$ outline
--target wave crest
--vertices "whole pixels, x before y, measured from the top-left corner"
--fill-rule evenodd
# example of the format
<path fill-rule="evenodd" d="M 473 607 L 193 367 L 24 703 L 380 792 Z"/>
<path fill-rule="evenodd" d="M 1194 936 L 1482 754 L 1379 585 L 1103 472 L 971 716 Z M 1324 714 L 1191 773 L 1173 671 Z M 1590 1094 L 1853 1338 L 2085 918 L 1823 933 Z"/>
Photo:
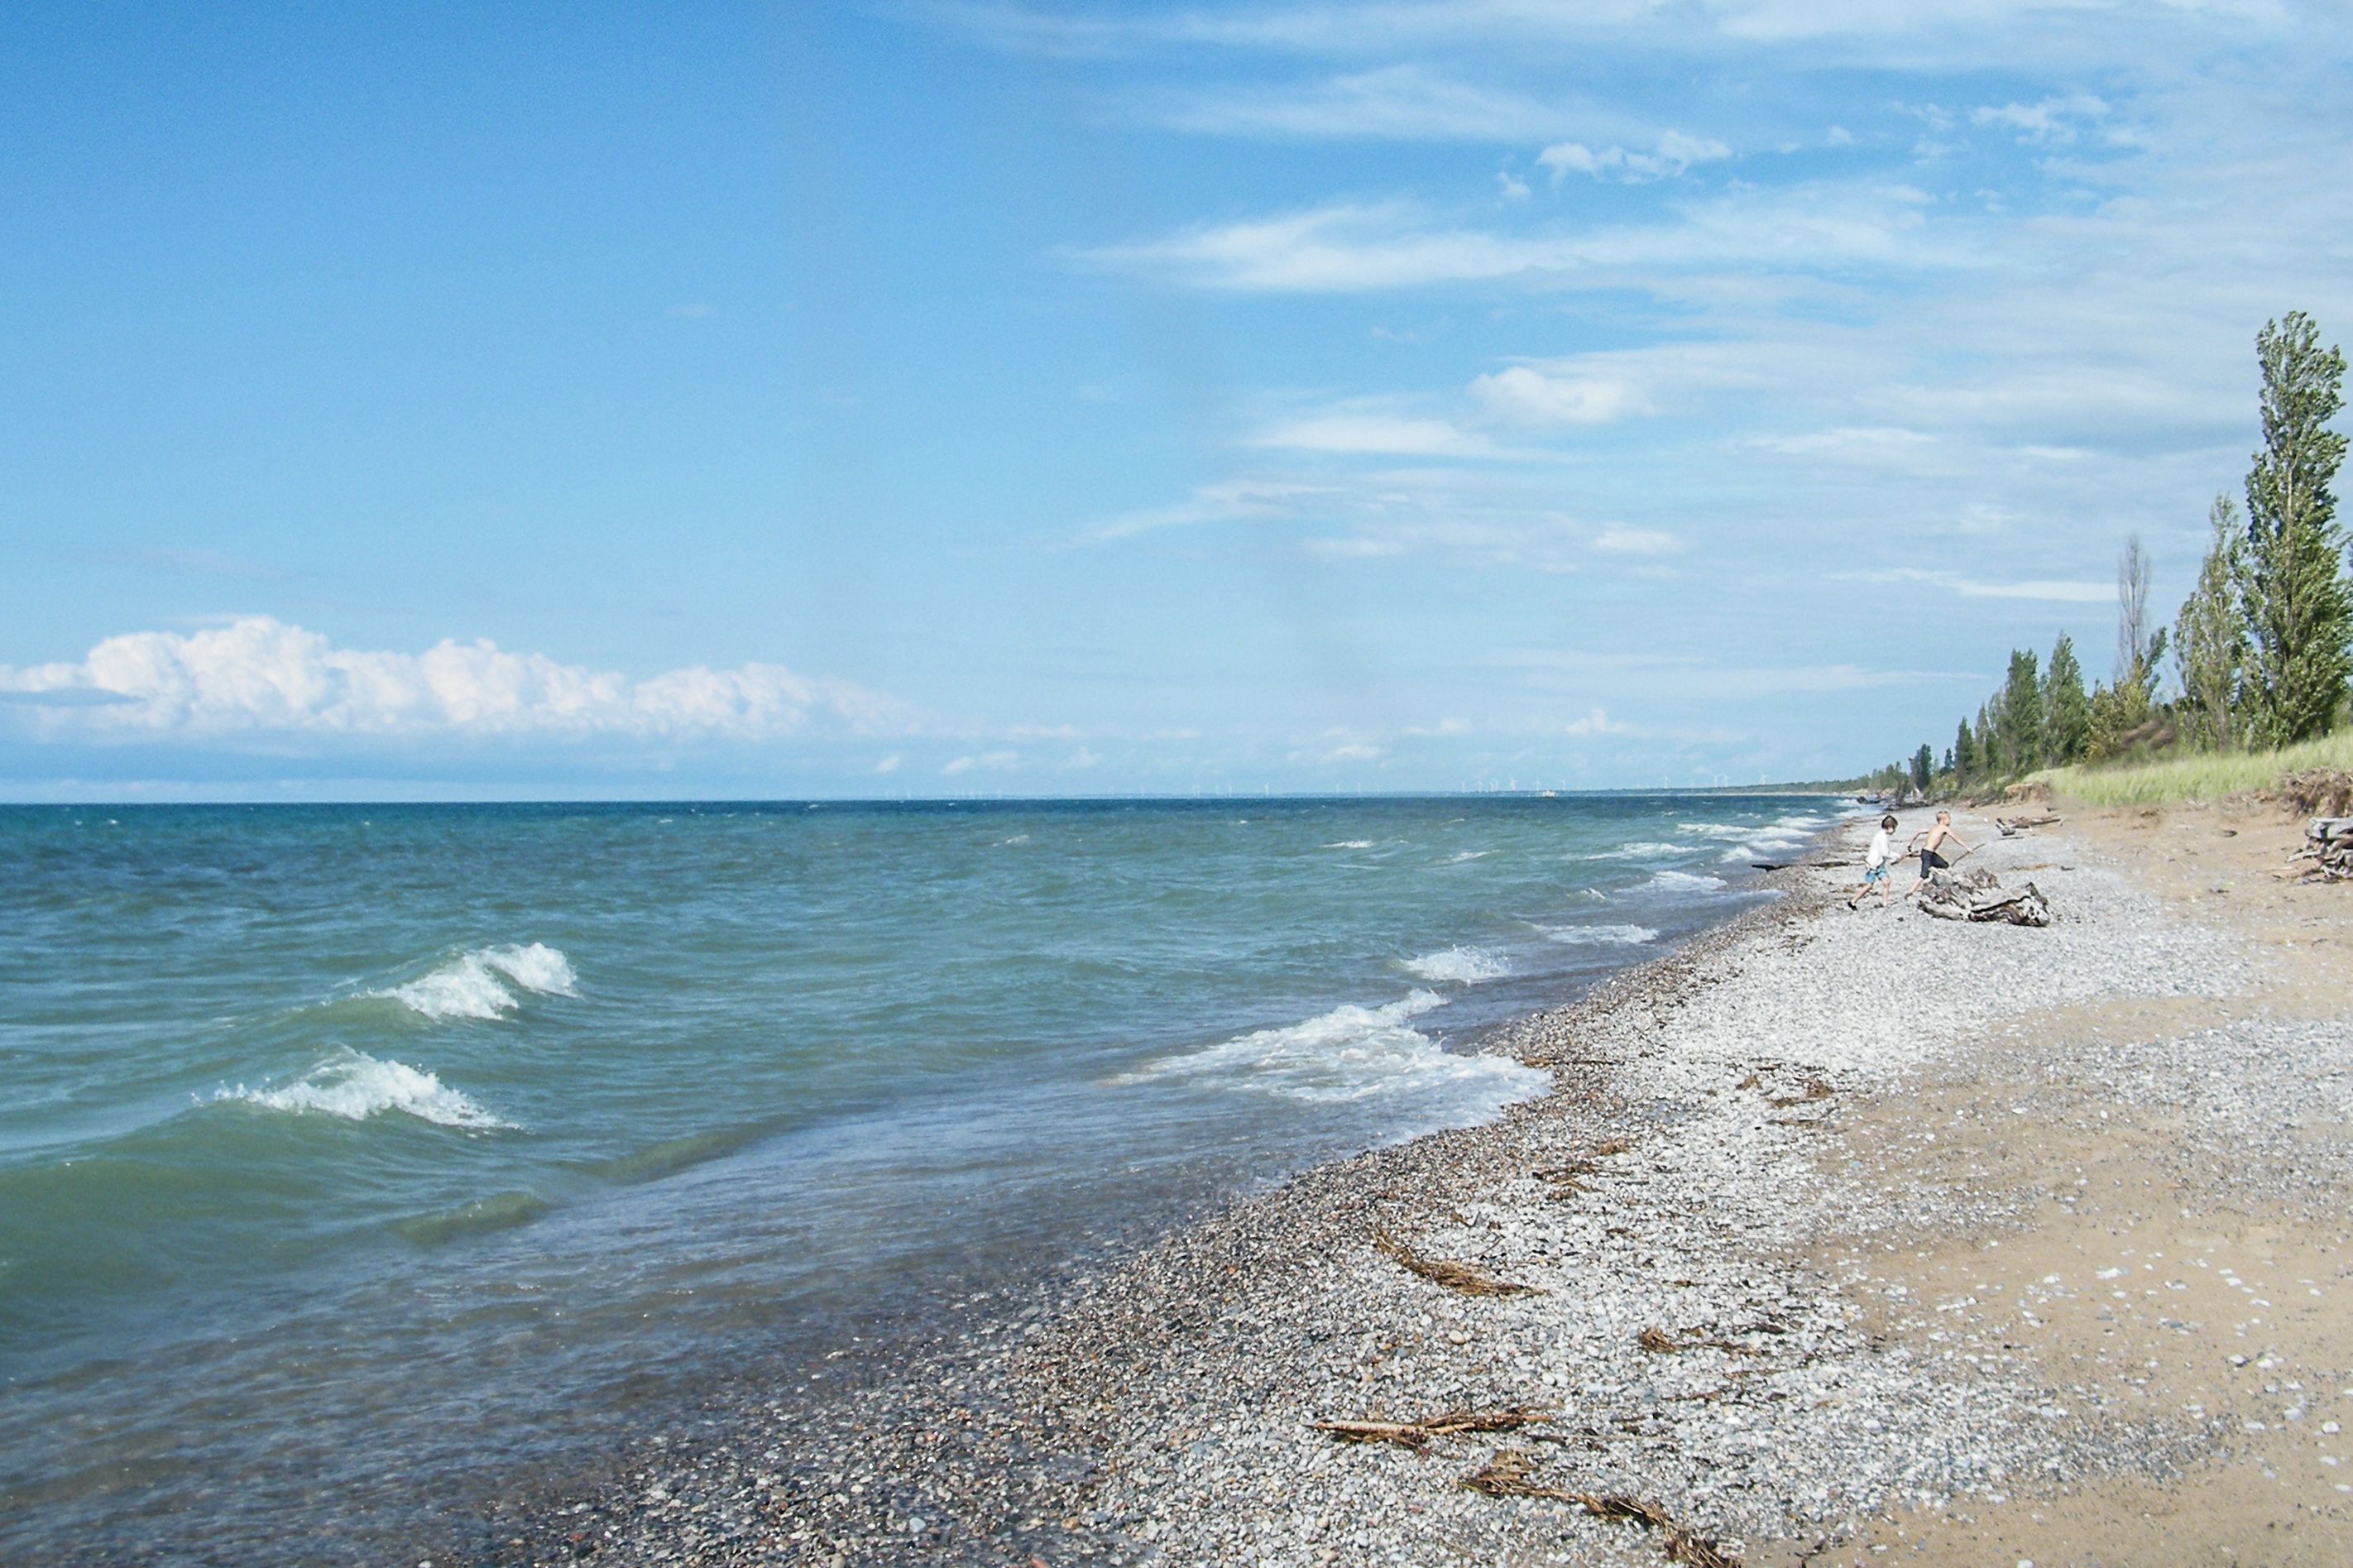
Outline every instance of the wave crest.
<path fill-rule="evenodd" d="M 1218 1086 L 1316 1103 L 1355 1102 L 1385 1096 L 1443 1095 L 1480 1115 L 1498 1114 L 1503 1106 L 1543 1093 L 1549 1081 L 1545 1074 L 1502 1056 L 1451 1053 L 1412 1027 L 1409 1021 L 1445 1004 L 1443 997 L 1419 988 L 1398 1001 L 1370 1008 L 1347 1003 L 1298 1023 L 1253 1032 L 1123 1075 L 1113 1082 L 1131 1084 L 1157 1079 L 1198 1080 Z"/>
<path fill-rule="evenodd" d="M 434 1022 L 458 1019 L 496 1020 L 520 1004 L 510 984 L 535 993 L 575 996 L 576 975 L 564 952 L 538 942 L 474 949 L 414 981 L 371 994 L 388 997 Z"/>
<path fill-rule="evenodd" d="M 470 1129 L 512 1128 L 516 1125 L 494 1115 L 462 1092 L 442 1083 L 434 1073 L 395 1062 L 384 1061 L 347 1048 L 316 1065 L 294 1083 L 277 1089 L 250 1089 L 242 1085 L 216 1091 L 214 1099 L 241 1101 L 265 1109 L 294 1114 L 322 1114 L 360 1122 L 383 1112 L 396 1111 L 438 1125 Z"/>
<path fill-rule="evenodd" d="M 1400 961 L 1402 969 L 1419 979 L 1429 981 L 1476 984 L 1504 977 L 1509 972 L 1508 965 L 1499 955 L 1483 948 L 1457 946 Z"/>
<path fill-rule="evenodd" d="M 1641 945 L 1654 941 L 1659 934 L 1656 929 L 1634 924 L 1599 924 L 1584 926 L 1553 926 L 1537 927 L 1548 940 L 1566 945 Z"/>

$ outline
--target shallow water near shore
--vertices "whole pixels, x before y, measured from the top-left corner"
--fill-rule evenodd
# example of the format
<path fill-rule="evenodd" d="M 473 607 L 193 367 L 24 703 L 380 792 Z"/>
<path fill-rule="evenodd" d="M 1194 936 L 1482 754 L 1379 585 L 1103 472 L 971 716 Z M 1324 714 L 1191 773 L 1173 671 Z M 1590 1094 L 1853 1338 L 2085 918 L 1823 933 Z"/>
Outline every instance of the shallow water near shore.
<path fill-rule="evenodd" d="M 516 1467 L 557 1473 L 656 1420 L 726 1367 L 822 1350 L 887 1307 L 1050 1270 L 1083 1249 L 1324 1158 L 1488 1117 L 1546 1082 L 1514 1063 L 1464 1049 L 1494 1022 L 1556 1001 L 1746 905 L 1749 859 L 1788 854 L 1832 810 L 1819 799 L 1669 794 L 1257 801 L 0 810 L 0 1556 L 191 1559 L 302 1536 L 306 1556 L 378 1560 L 386 1542 L 438 1535 Z"/>

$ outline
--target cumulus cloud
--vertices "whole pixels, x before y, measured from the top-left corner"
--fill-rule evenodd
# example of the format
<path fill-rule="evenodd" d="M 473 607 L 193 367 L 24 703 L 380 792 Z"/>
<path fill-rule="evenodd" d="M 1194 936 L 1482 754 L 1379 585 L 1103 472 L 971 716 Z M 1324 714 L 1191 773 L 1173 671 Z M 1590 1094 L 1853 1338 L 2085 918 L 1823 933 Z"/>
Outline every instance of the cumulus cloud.
<path fill-rule="evenodd" d="M 1564 734 L 1573 737 L 1587 737 L 1612 734 L 1626 734 L 1629 726 L 1610 719 L 1605 708 L 1598 705 L 1592 707 L 1585 717 L 1568 722 L 1564 727 Z"/>
<path fill-rule="evenodd" d="M 500 648 L 489 641 L 445 641 L 420 653 L 341 649 L 317 631 L 256 615 L 194 632 L 141 631 L 105 638 L 80 661 L 0 668 L 0 690 L 37 712 L 38 729 L 89 737 L 205 737 L 262 733 L 358 737 L 424 736 L 760 739 L 825 731 L 866 736 L 911 734 L 923 726 L 914 710 L 894 699 L 845 682 L 804 676 L 778 665 L 753 663 L 723 671 L 697 665 L 641 680 Z"/>

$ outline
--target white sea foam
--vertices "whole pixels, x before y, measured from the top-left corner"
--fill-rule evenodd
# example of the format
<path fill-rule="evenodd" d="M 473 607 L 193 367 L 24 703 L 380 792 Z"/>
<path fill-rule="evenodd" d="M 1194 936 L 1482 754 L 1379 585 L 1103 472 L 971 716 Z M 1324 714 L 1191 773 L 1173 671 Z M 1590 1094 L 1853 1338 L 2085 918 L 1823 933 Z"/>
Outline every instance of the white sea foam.
<path fill-rule="evenodd" d="M 429 1020 L 498 1019 L 519 1004 L 511 984 L 540 994 L 575 995 L 576 976 L 565 954 L 543 943 L 475 949 L 412 982 L 373 994 L 386 996 Z"/>
<path fill-rule="evenodd" d="M 1693 846 L 1660 842 L 1636 842 L 1611 850 L 1595 853 L 1587 858 L 1599 860 L 1656 858 L 1683 854 L 1690 852 Z"/>
<path fill-rule="evenodd" d="M 1373 841 L 1364 840 L 1350 840 L 1324 844 L 1320 847 L 1329 850 L 1362 850 L 1373 847 Z"/>
<path fill-rule="evenodd" d="M 1451 1053 L 1412 1027 L 1409 1021 L 1445 1004 L 1434 991 L 1418 989 L 1401 1000 L 1374 1009 L 1348 1004 L 1292 1025 L 1252 1032 L 1205 1048 L 1158 1062 L 1113 1081 L 1131 1084 L 1158 1079 L 1195 1081 L 1297 1101 L 1342 1104 L 1382 1097 L 1444 1096 L 1461 1113 L 1492 1116 L 1504 1105 L 1545 1092 L 1547 1075 L 1503 1056 Z"/>
<path fill-rule="evenodd" d="M 1654 928 L 1630 924 L 1599 924 L 1585 926 L 1556 926 L 1537 927 L 1548 940 L 1567 945 L 1640 945 L 1654 941 L 1660 934 Z"/>
<path fill-rule="evenodd" d="M 1445 863 L 1461 863 L 1488 856 L 1494 852 L 1489 850 L 1459 852 Z"/>
<path fill-rule="evenodd" d="M 1401 968 L 1419 979 L 1433 982 L 1480 983 L 1503 977 L 1510 971 L 1503 958 L 1487 949 L 1457 946 L 1401 961 Z"/>
<path fill-rule="evenodd" d="M 441 1083 L 436 1074 L 346 1049 L 319 1064 L 293 1084 L 274 1089 L 225 1088 L 216 1091 L 215 1100 L 238 1100 L 270 1110 L 296 1114 L 316 1113 L 358 1122 L 383 1112 L 395 1111 L 442 1126 L 471 1129 L 509 1128 L 515 1125 L 492 1114 L 460 1091 Z"/>
<path fill-rule="evenodd" d="M 1723 878 L 1710 874 L 1672 870 L 1663 870 L 1653 874 L 1647 885 L 1658 891 L 1682 893 L 1720 889 L 1728 885 Z"/>
<path fill-rule="evenodd" d="M 1720 839 L 1744 838 L 1753 831 L 1753 825 L 1704 822 L 1685 822 L 1678 824 L 1678 831 L 1698 836 Z"/>

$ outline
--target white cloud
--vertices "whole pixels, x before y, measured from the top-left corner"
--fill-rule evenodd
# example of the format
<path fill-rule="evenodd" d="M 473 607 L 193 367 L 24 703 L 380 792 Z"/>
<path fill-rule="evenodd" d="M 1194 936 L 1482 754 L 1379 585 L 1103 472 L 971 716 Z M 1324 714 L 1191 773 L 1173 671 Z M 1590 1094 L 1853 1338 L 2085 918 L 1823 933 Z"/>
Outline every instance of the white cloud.
<path fill-rule="evenodd" d="M 1662 135 L 1651 152 L 1632 151 L 1614 144 L 1595 151 L 1579 143 L 1561 143 L 1546 147 L 1537 157 L 1538 165 L 1550 170 L 1556 185 L 1569 173 L 1635 183 L 1682 176 L 1697 164 L 1731 158 L 1733 150 L 1722 142 L 1670 130 Z"/>
<path fill-rule="evenodd" d="M 778 665 L 753 663 L 727 671 L 694 666 L 640 680 L 560 662 L 543 654 L 508 652 L 485 639 L 464 644 L 449 639 L 417 654 L 337 648 L 322 634 L 266 617 L 248 617 L 194 633 L 134 632 L 104 639 L 81 661 L 0 669 L 0 690 L 37 702 L 41 731 L 96 736 L 208 736 L 260 733 L 366 737 L 424 736 L 762 739 L 821 731 L 869 736 L 914 733 L 923 725 L 903 703 L 845 682 L 802 676 Z"/>
<path fill-rule="evenodd" d="M 1681 541 L 1665 530 L 1633 527 L 1620 524 L 1612 524 L 1604 527 L 1593 542 L 1596 549 L 1606 553 L 1636 556 L 1656 556 L 1677 553 L 1683 547 Z"/>
<path fill-rule="evenodd" d="M 1500 195 L 1507 201 L 1523 201 L 1529 197 L 1531 191 L 1526 183 L 1514 175 L 1508 170 L 1497 171 L 1496 178 Z"/>
<path fill-rule="evenodd" d="M 1749 438 L 1745 444 L 1751 448 L 1788 455 L 1859 463 L 1872 463 L 1904 459 L 1934 443 L 1935 438 L 1923 432 L 1898 427 L 1876 426 L 1845 426 L 1793 435 L 1767 435 Z"/>
<path fill-rule="evenodd" d="M 1662 293 L 1682 276 L 1715 270 L 1750 270 L 1777 275 L 1869 267 L 1917 269 L 1950 266 L 1961 256 L 1926 240 L 1922 212 L 1928 198 L 1908 186 L 1883 185 L 1799 185 L 1770 192 L 1746 190 L 1678 207 L 1662 221 L 1525 235 L 1436 225 L 1409 203 L 1335 204 L 1302 212 L 1190 229 L 1164 238 L 1095 249 L 1086 256 L 1096 264 L 1204 289 L 1262 292 L 1357 292 L 1453 283 L 1516 281 L 1547 287 L 1625 288 Z"/>
<path fill-rule="evenodd" d="M 1640 388 L 1626 377 L 1603 375 L 1548 374 L 1524 364 L 1477 377 L 1471 385 L 1471 393 L 1501 418 L 1525 424 L 1578 426 L 1609 423 L 1630 415 L 1655 411 Z"/>
<path fill-rule="evenodd" d="M 1332 748 L 1324 753 L 1319 760 L 1326 764 L 1359 763 L 1377 760 L 1384 753 L 1384 748 L 1378 746 L 1363 742 L 1349 742 Z"/>
<path fill-rule="evenodd" d="M 1915 583 L 1945 588 L 1964 598 L 2030 600 L 2071 603 L 2113 603 L 2116 591 L 2114 582 L 2045 578 L 1995 582 L 1966 577 L 1952 573 L 1915 568 L 1897 568 L 1890 570 L 1844 574 L 1855 579 L 1873 582 Z"/>
<path fill-rule="evenodd" d="M 1587 737 L 1604 735 L 1627 733 L 1628 726 L 1611 721 L 1605 708 L 1598 705 L 1592 707 L 1585 717 L 1568 722 L 1564 727 L 1564 734 L 1573 737 Z"/>
<path fill-rule="evenodd" d="M 1461 429 L 1442 419 L 1368 413 L 1339 412 L 1289 422 L 1258 438 L 1253 444 L 1262 447 L 1339 453 L 1367 453 L 1439 457 L 1490 457 L 1503 455 L 1486 437 Z"/>
<path fill-rule="evenodd" d="M 1508 90 L 1466 83 L 1416 65 L 1405 63 L 1312 81 L 1145 93 L 1121 101 L 1119 113 L 1164 128 L 1210 135 L 1334 139 L 1523 142 L 1555 134 L 1570 121 L 1591 116 Z"/>
<path fill-rule="evenodd" d="M 2000 126 L 2016 132 L 2020 141 L 2042 144 L 2074 142 L 2082 125 L 2106 118 L 2111 107 L 2095 95 L 2080 93 L 2049 98 L 2031 105 L 2013 102 L 2006 105 L 1978 107 L 1969 115 L 1974 124 Z"/>
<path fill-rule="evenodd" d="M 902 764 L 902 756 L 898 753 L 892 753 L 876 763 L 873 771 L 879 775 L 886 775 L 895 772 Z"/>
<path fill-rule="evenodd" d="M 976 755 L 961 755 L 950 760 L 941 768 L 944 775 L 953 777 L 976 771 L 1002 771 L 1018 767 L 1019 754 L 1012 750 L 998 750 Z"/>

